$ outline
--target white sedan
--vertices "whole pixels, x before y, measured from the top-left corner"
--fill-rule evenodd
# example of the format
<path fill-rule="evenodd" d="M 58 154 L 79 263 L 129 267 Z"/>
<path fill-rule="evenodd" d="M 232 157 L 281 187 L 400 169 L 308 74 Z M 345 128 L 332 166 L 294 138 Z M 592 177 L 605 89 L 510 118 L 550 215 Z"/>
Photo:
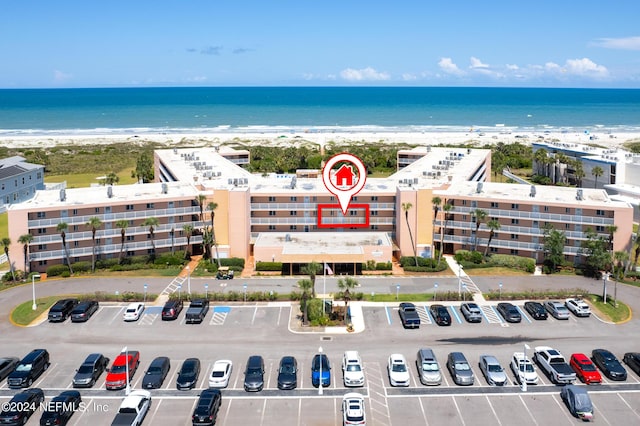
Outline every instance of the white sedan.
<path fill-rule="evenodd" d="M 124 321 L 137 321 L 140 317 L 144 311 L 145 307 L 144 303 L 139 302 L 135 302 L 128 305 L 123 315 Z"/>
<path fill-rule="evenodd" d="M 360 425 L 366 425 L 366 419 L 364 397 L 358 393 L 347 393 L 343 398 L 342 406 L 343 416 L 343 426 Z"/>
<path fill-rule="evenodd" d="M 233 367 L 232 365 L 232 361 L 228 360 L 219 360 L 214 363 L 212 371 L 209 378 L 209 387 L 214 388 L 225 388 L 228 386 Z"/>
<path fill-rule="evenodd" d="M 401 354 L 392 354 L 389 358 L 387 367 L 388 371 L 389 379 L 391 386 L 410 386 L 410 375 L 405 357 Z"/>

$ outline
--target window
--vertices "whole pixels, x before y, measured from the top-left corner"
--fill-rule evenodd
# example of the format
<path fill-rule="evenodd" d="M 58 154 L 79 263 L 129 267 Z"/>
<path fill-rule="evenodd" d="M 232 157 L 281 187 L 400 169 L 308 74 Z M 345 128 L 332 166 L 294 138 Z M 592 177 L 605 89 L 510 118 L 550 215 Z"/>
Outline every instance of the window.
<path fill-rule="evenodd" d="M 154 203 L 147 203 L 146 206 L 147 209 L 154 209 L 155 207 L 154 208 Z"/>
<path fill-rule="evenodd" d="M 274 196 L 269 196 L 268 199 L 269 202 L 274 202 L 276 201 L 276 197 Z"/>
<path fill-rule="evenodd" d="M 40 219 L 46 218 L 46 212 L 37 212 L 37 218 Z"/>
<path fill-rule="evenodd" d="M 605 211 L 603 210 L 596 210 L 597 217 L 598 216 L 605 216 Z"/>
<path fill-rule="evenodd" d="M 47 232 L 46 228 L 39 228 L 38 230 L 38 234 L 46 234 Z"/>
<path fill-rule="evenodd" d="M 516 225 L 519 224 L 519 219 L 511 219 L 511 223 Z"/>
<path fill-rule="evenodd" d="M 76 216 L 78 215 L 78 211 L 77 209 L 73 209 L 72 212 L 73 215 Z"/>
<path fill-rule="evenodd" d="M 297 228 L 297 226 L 295 225 L 290 225 L 289 229 L 293 231 L 295 231 Z"/>
<path fill-rule="evenodd" d="M 462 200 L 462 206 L 466 206 L 467 204 L 467 200 Z"/>
<path fill-rule="evenodd" d="M 269 225 L 268 228 L 268 230 L 276 230 L 276 226 L 274 225 Z"/>
<path fill-rule="evenodd" d="M 126 211 L 133 211 L 134 209 L 134 205 L 126 205 Z"/>
<path fill-rule="evenodd" d="M 498 251 L 498 248 L 494 247 L 490 247 L 490 252 L 495 253 L 499 252 Z"/>
<path fill-rule="evenodd" d="M 269 211 L 269 216 L 274 216 L 276 215 L 276 211 Z"/>
<path fill-rule="evenodd" d="M 518 240 L 519 238 L 518 234 L 511 234 L 511 240 Z"/>
<path fill-rule="evenodd" d="M 567 208 L 569 207 L 565 208 L 565 213 L 567 214 L 571 214 L 571 208 Z"/>
<path fill-rule="evenodd" d="M 45 244 L 39 244 L 38 246 L 38 250 L 45 250 L 47 249 L 47 245 Z"/>
<path fill-rule="evenodd" d="M 378 216 L 378 212 L 377 210 L 373 210 L 370 212 L 371 216 Z"/>
<path fill-rule="evenodd" d="M 126 241 L 135 241 L 135 236 L 133 235 L 127 235 L 126 237 Z"/>
<path fill-rule="evenodd" d="M 295 202 L 297 201 L 297 197 L 295 196 L 291 196 L 290 199 L 291 202 Z"/>
<path fill-rule="evenodd" d="M 462 229 L 461 232 L 462 235 L 467 235 L 467 231 L 466 229 Z"/>
<path fill-rule="evenodd" d="M 358 199 L 358 197 L 357 196 L 353 196 L 352 199 L 352 201 L 357 201 Z"/>
<path fill-rule="evenodd" d="M 378 196 L 371 196 L 371 201 L 378 201 Z"/>
<path fill-rule="evenodd" d="M 550 210 L 549 211 L 549 206 L 546 206 L 545 204 L 544 208 L 544 212 L 549 212 Z"/>
<path fill-rule="evenodd" d="M 297 211 L 290 211 L 290 216 L 297 216 Z"/>
<path fill-rule="evenodd" d="M 565 229 L 568 230 L 571 228 L 571 224 L 569 223 L 565 223 Z"/>
<path fill-rule="evenodd" d="M 374 230 L 378 230 L 378 225 L 371 225 L 371 229 Z"/>
<path fill-rule="evenodd" d="M 353 209 L 349 211 L 351 217 L 352 216 L 356 216 L 358 215 L 358 211 L 357 210 L 353 210 Z"/>
<path fill-rule="evenodd" d="M 94 212 L 97 214 L 101 213 L 100 212 L 100 208 L 99 207 L 95 207 L 97 208 L 94 208 Z"/>
<path fill-rule="evenodd" d="M 491 202 L 491 203 L 490 207 L 493 208 L 499 208 L 499 203 L 495 202 Z"/>
<path fill-rule="evenodd" d="M 519 204 L 512 203 L 511 205 L 511 209 L 514 210 L 518 210 L 519 208 Z"/>
<path fill-rule="evenodd" d="M 511 255 L 519 255 L 519 250 L 515 249 L 511 249 L 510 252 Z"/>
<path fill-rule="evenodd" d="M 79 247 L 79 241 L 73 241 L 74 247 Z"/>
<path fill-rule="evenodd" d="M 37 175 L 37 179 L 41 179 L 42 177 L 42 176 L 41 172 L 38 172 Z"/>
<path fill-rule="evenodd" d="M 535 228 L 539 228 L 539 222 L 537 221 L 533 221 L 533 227 Z"/>
<path fill-rule="evenodd" d="M 43 266 L 47 265 L 47 260 L 40 260 L 38 263 L 39 266 Z"/>
<path fill-rule="evenodd" d="M 596 232 L 603 232 L 605 231 L 605 227 L 603 226 L 597 225 L 596 228 Z"/>

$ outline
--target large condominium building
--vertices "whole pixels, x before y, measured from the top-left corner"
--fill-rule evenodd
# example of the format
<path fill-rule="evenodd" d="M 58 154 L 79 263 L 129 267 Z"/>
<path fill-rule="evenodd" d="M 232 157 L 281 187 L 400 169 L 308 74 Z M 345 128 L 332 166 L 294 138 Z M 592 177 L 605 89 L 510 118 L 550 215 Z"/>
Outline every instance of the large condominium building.
<path fill-rule="evenodd" d="M 36 190 L 40 190 L 44 189 L 44 166 L 35 164 L 27 163 L 23 157 L 17 156 L 0 159 L 0 209 L 4 209 L 8 205 L 22 202 L 29 199 L 35 195 Z"/>
<path fill-rule="evenodd" d="M 186 241 L 181 233 L 184 223 L 198 228 L 214 223 L 216 251 L 220 257 L 239 257 L 256 261 L 282 262 L 284 273 L 297 273 L 301 266 L 312 261 L 327 262 L 335 273 L 355 273 L 366 261 L 387 262 L 400 256 L 431 256 L 442 244 L 446 254 L 460 248 L 485 247 L 487 240 L 487 224 L 481 224 L 477 241 L 472 211 L 479 207 L 502 225 L 491 242 L 491 252 L 520 254 L 542 261 L 542 228 L 548 224 L 568 234 L 565 252 L 568 259 L 575 259 L 588 227 L 605 235 L 609 225 L 615 225 L 614 246 L 616 250 L 629 248 L 632 231 L 633 208 L 623 201 L 614 201 L 602 190 L 490 183 L 491 151 L 479 149 L 419 147 L 398 152 L 398 171 L 387 178 L 367 178 L 364 188 L 352 198 L 349 209 L 343 214 L 334 195 L 327 190 L 319 170 L 302 170 L 295 174 L 252 174 L 240 166 L 250 161 L 248 152 L 221 147 L 156 150 L 154 156 L 157 184 L 148 184 L 67 190 L 65 199 L 56 192 L 39 192 L 33 201 L 9 210 L 13 253 L 19 253 L 21 246 L 15 243 L 20 235 L 29 232 L 36 238 L 31 246 L 31 265 L 40 271 L 51 263 L 62 263 L 64 255 L 56 226 L 61 220 L 73 227 L 67 238 L 73 260 L 91 258 L 91 232 L 85 225 L 91 217 L 98 216 L 105 225 L 99 232 L 101 257 L 117 257 L 120 249 L 120 230 L 115 223 L 119 220 L 129 220 L 127 251 L 146 254 L 153 247 L 143 220 L 151 216 L 162 219 L 155 240 L 156 251 L 167 251 L 173 246 L 184 248 Z M 447 204 L 453 205 L 444 222 L 443 206 Z M 438 218 L 434 216 L 434 200 L 440 199 Z M 195 251 L 202 239 L 196 236 L 191 242 Z"/>
<path fill-rule="evenodd" d="M 69 259 L 72 264 L 79 261 L 90 261 L 93 253 L 93 239 L 91 227 L 87 224 L 95 217 L 101 222 L 96 232 L 95 251 L 97 259 L 117 258 L 122 251 L 128 256 L 151 254 L 154 246 L 157 253 L 186 248 L 187 240 L 183 227 L 188 224 L 196 229 L 201 227 L 199 206 L 196 201 L 198 192 L 191 183 L 174 182 L 70 189 L 36 191 L 35 197 L 23 203 L 10 206 L 8 214 L 12 259 L 18 269 L 24 269 L 22 245 L 18 243 L 19 237 L 28 233 L 34 237 L 29 245 L 28 270 L 43 272 L 51 265 L 66 263 L 66 254 L 62 242 L 62 232 L 64 231 Z M 149 218 L 158 219 L 151 239 L 149 226 L 144 223 Z M 202 236 L 194 235 L 190 242 L 195 245 L 202 241 Z M 122 239 L 123 227 L 125 232 L 124 243 Z"/>

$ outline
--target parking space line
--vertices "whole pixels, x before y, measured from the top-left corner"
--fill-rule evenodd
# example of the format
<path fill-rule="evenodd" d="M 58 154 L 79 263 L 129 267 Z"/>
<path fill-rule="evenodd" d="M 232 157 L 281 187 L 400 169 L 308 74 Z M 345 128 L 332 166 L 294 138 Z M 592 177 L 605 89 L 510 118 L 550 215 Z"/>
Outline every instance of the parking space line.
<path fill-rule="evenodd" d="M 518 397 L 522 403 L 526 411 L 529 415 L 531 419 L 534 423 L 536 425 L 538 425 L 538 423 L 536 419 L 531 412 L 529 408 L 522 397 L 522 395 L 518 395 Z"/>
<path fill-rule="evenodd" d="M 429 423 L 427 419 L 427 416 L 425 411 L 424 406 L 422 402 L 422 398 L 418 398 L 418 400 L 423 417 L 424 423 L 427 426 L 429 425 Z"/>
<path fill-rule="evenodd" d="M 484 316 L 488 323 L 503 323 L 503 321 L 499 314 L 495 311 L 494 307 L 490 305 L 483 305 L 482 307 L 481 305 L 481 310 Z"/>
<path fill-rule="evenodd" d="M 419 316 L 421 323 L 428 324 L 433 324 L 429 315 L 427 306 L 418 306 L 416 310 Z M 418 308 L 423 308 L 421 309 Z"/>
<path fill-rule="evenodd" d="M 57 363 L 56 363 L 52 365 L 50 364 L 47 368 L 40 376 L 36 382 L 34 382 L 33 387 L 39 387 L 39 384 L 49 375 L 53 368 L 54 368 L 59 364 Z"/>
<path fill-rule="evenodd" d="M 212 325 L 223 325 L 229 312 L 230 312 L 231 308 L 227 306 L 215 306 L 212 311 L 211 318 L 209 324 Z"/>
<path fill-rule="evenodd" d="M 241 376 L 243 376 L 243 370 L 244 369 L 240 368 L 236 370 L 238 374 L 236 374 L 236 378 L 234 382 L 233 388 L 236 389 L 238 389 L 238 381 L 239 381 Z M 239 367 L 242 367 L 242 364 L 239 364 Z M 235 371 L 235 368 L 234 369 Z"/>
<path fill-rule="evenodd" d="M 160 399 L 158 403 L 157 404 L 153 404 L 155 407 L 151 416 L 150 417 L 150 423 L 154 424 L 154 420 L 157 414 L 158 410 L 162 403 L 164 399 Z M 153 401 L 153 398 L 152 399 Z"/>
<path fill-rule="evenodd" d="M 620 393 L 616 393 L 617 395 L 623 402 L 636 416 L 636 417 L 640 418 L 640 414 L 625 400 Z"/>
<path fill-rule="evenodd" d="M 450 309 L 458 322 L 460 324 L 462 323 L 461 319 L 456 310 L 454 306 L 451 306 Z"/>
<path fill-rule="evenodd" d="M 453 396 L 451 396 L 451 400 L 452 399 L 457 412 L 459 417 L 461 421 L 463 426 L 466 426 L 466 424 L 463 417 L 458 405 L 455 397 Z"/>
<path fill-rule="evenodd" d="M 263 425 L 264 423 L 265 414 L 266 410 L 267 399 L 265 397 L 263 404 L 263 408 L 262 408 L 260 424 Z"/>
<path fill-rule="evenodd" d="M 525 312 L 520 306 L 516 306 L 516 307 L 520 313 L 522 318 L 526 319 L 530 324 L 532 322 L 528 315 Z"/>
<path fill-rule="evenodd" d="M 172 383 L 174 383 L 177 379 L 176 375 L 177 376 L 179 369 L 179 365 L 181 365 L 182 361 L 179 361 L 181 362 L 175 364 L 175 367 L 171 361 L 172 364 L 170 372 L 172 369 L 173 371 L 168 381 L 165 377 L 165 384 L 164 389 L 169 389 Z"/>
<path fill-rule="evenodd" d="M 559 407 L 567 419 L 568 421 L 573 422 L 573 418 L 569 415 L 565 405 L 564 404 L 560 399 L 560 402 L 556 396 L 557 395 L 552 394 L 551 396 L 554 401 Z"/>
<path fill-rule="evenodd" d="M 116 313 L 109 323 L 109 325 L 112 325 L 113 323 L 117 318 L 122 317 L 122 311 L 126 308 L 124 307 L 125 306 L 121 307 L 120 308 Z"/>
<path fill-rule="evenodd" d="M 491 402 L 489 397 L 487 396 L 489 395 L 485 395 L 485 398 L 496 420 L 497 424 L 501 426 L 502 424 L 499 417 L 494 408 L 492 403 Z"/>
<path fill-rule="evenodd" d="M 391 314 L 390 316 L 389 306 L 387 306 L 385 307 L 385 311 L 387 318 L 388 324 L 391 325 L 392 323 Z"/>
<path fill-rule="evenodd" d="M 254 312 L 252 318 L 251 325 L 254 325 L 256 316 L 257 314 L 258 308 L 257 305 L 254 309 Z"/>
<path fill-rule="evenodd" d="M 371 412 L 371 424 L 384 426 L 390 424 L 390 415 L 387 398 L 384 375 L 383 374 L 382 369 L 379 363 L 367 363 L 365 367 L 371 372 L 368 378 L 369 403 Z"/>
<path fill-rule="evenodd" d="M 267 377 L 266 388 L 269 389 L 271 388 L 271 379 L 273 371 L 273 361 L 269 361 L 269 365 L 267 371 Z"/>

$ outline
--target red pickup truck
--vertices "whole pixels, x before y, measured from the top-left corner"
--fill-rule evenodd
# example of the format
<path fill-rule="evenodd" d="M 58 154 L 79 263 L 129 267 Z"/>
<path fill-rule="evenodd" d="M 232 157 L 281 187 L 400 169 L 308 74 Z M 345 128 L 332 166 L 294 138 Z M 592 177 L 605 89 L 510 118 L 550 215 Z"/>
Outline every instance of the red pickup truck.
<path fill-rule="evenodd" d="M 106 377 L 106 389 L 111 390 L 116 390 L 125 388 L 126 386 L 127 368 L 130 382 L 137 369 L 140 361 L 138 351 L 126 351 L 128 352 L 123 352 L 115 358 L 111 367 Z"/>

